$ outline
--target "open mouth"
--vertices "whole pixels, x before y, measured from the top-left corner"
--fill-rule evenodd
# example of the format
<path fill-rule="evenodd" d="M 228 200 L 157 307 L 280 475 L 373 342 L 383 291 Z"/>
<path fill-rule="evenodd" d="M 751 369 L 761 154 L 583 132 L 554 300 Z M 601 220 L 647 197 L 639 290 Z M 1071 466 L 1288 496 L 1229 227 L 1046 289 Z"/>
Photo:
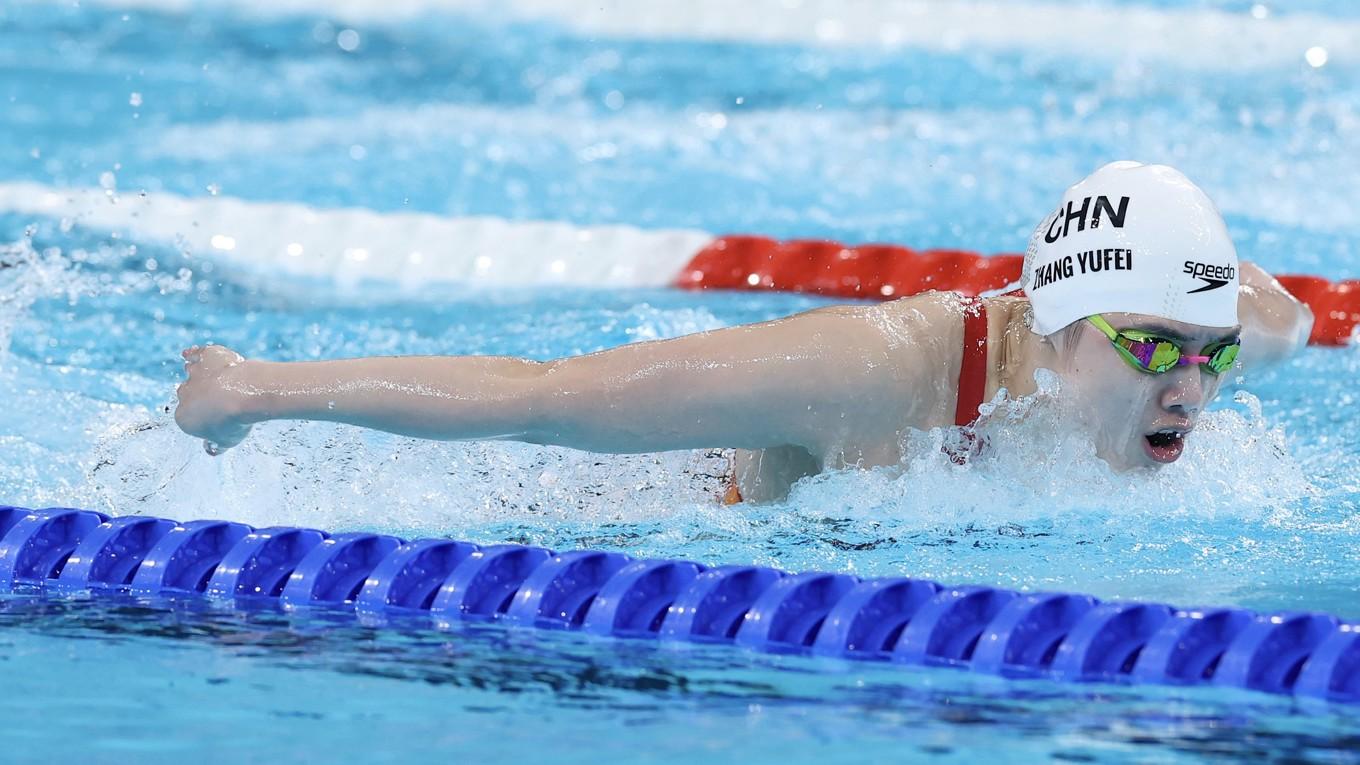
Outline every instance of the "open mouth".
<path fill-rule="evenodd" d="M 1148 435 L 1144 436 L 1144 449 L 1150 458 L 1159 463 L 1170 463 L 1175 461 L 1181 456 L 1184 446 L 1184 439 L 1185 433 L 1169 429 L 1164 429 Z"/>

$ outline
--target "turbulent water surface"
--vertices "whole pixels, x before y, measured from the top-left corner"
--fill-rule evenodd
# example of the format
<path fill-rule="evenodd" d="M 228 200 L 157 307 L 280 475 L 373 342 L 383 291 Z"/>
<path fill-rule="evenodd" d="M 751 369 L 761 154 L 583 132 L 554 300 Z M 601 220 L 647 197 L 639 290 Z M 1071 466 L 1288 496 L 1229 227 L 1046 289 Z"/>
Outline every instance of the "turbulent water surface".
<path fill-rule="evenodd" d="M 287 13 L 243 3 L 200 7 L 147 1 L 82 5 L 21 2 L 0 9 L 0 187 L 102 188 L 115 206 L 146 193 L 348 208 L 358 217 L 402 212 L 761 233 L 1014 251 L 1067 184 L 1114 157 L 1174 163 L 1204 186 L 1225 211 L 1242 255 L 1274 271 L 1358 275 L 1356 247 L 1357 65 L 1348 50 L 1243 60 L 1240 70 L 1128 50 L 1045 45 L 1033 35 L 956 51 L 790 39 L 756 45 L 720 35 L 599 34 L 531 14 L 426 6 L 394 20 L 295 2 Z M 940 453 L 941 433 L 914 434 L 910 460 L 892 469 L 836 472 L 805 481 L 780 505 L 724 507 L 714 501 L 719 466 L 706 454 L 607 456 L 514 444 L 430 443 L 324 424 L 270 423 L 218 460 L 176 429 L 170 415 L 181 347 L 209 340 L 279 361 L 377 354 L 499 353 L 544 359 L 777 317 L 825 303 L 817 298 L 647 290 L 495 289 L 378 284 L 340 291 L 324 280 L 285 281 L 225 268 L 211 250 L 0 208 L 0 401 L 0 501 L 27 506 L 76 505 L 114 512 L 280 524 L 621 550 L 631 554 L 1077 591 L 1166 602 L 1327 611 L 1360 620 L 1359 352 L 1313 347 L 1281 367 L 1233 383 L 1194 436 L 1183 461 L 1157 474 L 1113 475 L 1042 401 L 1022 421 L 1000 416 L 987 425 L 995 450 L 962 467 Z M 242 614 L 186 604 L 59 601 L 14 597 L 0 602 L 5 759 L 44 761 L 73 741 L 99 745 L 107 761 L 301 761 L 361 753 L 367 762 L 544 756 L 571 761 L 1057 760 L 1123 762 L 1280 758 L 1346 763 L 1360 747 L 1354 713 L 1249 694 L 1016 683 L 952 673 L 523 633 L 491 626 L 365 625 L 321 615 Z M 1247 2 L 1083 4 L 1090 13 L 1206 14 L 1226 25 L 1202 45 L 1226 45 L 1234 22 L 1263 15 Z M 1292 34 L 1344 34 L 1357 20 L 1349 4 L 1313 2 L 1256 19 Z"/>

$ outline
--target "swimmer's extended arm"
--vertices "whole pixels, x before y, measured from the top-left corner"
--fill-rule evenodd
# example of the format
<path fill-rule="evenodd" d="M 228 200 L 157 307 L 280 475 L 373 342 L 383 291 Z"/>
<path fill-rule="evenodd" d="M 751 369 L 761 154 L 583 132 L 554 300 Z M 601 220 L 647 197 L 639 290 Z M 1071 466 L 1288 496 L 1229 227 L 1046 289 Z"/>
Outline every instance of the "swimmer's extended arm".
<path fill-rule="evenodd" d="M 1269 274 L 1254 264 L 1243 261 L 1240 268 L 1239 317 L 1242 327 L 1243 345 L 1240 357 L 1244 369 L 1256 369 L 1283 361 L 1306 345 L 1314 320 L 1311 310 L 1287 291 Z"/>
<path fill-rule="evenodd" d="M 620 453 L 720 446 L 746 448 L 792 445 L 819 452 L 847 433 L 890 432 L 911 420 L 912 385 L 935 370 L 902 368 L 912 330 L 882 306 L 834 306 L 771 322 L 624 346 L 589 355 L 541 363 L 506 357 L 385 357 L 294 363 L 248 361 L 219 345 L 185 351 L 189 380 L 181 386 L 176 419 L 185 431 L 226 448 L 243 439 L 252 423 L 274 419 L 328 420 L 432 439 L 507 439 Z M 919 332 L 938 333 L 923 320 Z"/>

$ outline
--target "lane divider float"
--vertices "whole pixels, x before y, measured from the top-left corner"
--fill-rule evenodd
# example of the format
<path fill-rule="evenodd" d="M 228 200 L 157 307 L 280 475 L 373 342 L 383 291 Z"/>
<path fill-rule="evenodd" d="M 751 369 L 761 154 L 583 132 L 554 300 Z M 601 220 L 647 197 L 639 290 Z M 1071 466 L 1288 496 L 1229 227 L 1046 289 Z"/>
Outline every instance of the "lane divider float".
<path fill-rule="evenodd" d="M 677 277 L 674 285 L 686 289 L 714 289 L 800 292 L 834 297 L 887 300 L 933 290 L 951 290 L 974 296 L 1019 282 L 1024 256 L 1012 254 L 984 256 L 974 252 L 948 249 L 916 250 L 896 245 L 872 244 L 853 246 L 822 240 L 778 240 L 757 236 L 725 236 L 715 238 L 694 256 Z M 1360 280 L 1332 281 L 1317 276 L 1283 275 L 1276 278 L 1288 291 L 1312 309 L 1316 319 L 1309 344 L 1331 346 L 1347 345 L 1360 323 Z"/>
<path fill-rule="evenodd" d="M 280 276 L 325 279 L 338 291 L 357 288 L 371 281 L 421 291 L 440 284 L 491 287 L 574 287 L 726 289 L 805 292 L 833 297 L 886 300 L 940 289 L 974 295 L 1018 283 L 1023 257 L 1011 254 L 986 256 L 955 248 L 918 250 L 891 244 L 846 245 L 824 240 L 777 240 L 762 236 L 718 235 L 695 229 L 645 229 L 626 225 L 580 226 L 562 222 L 512 220 L 490 217 L 448 217 L 417 213 L 381 213 L 361 208 L 322 209 L 296 203 L 253 201 L 230 197 L 188 197 L 167 193 L 120 195 L 104 189 L 62 188 L 30 183 L 0 183 L 0 211 L 73 222 L 85 228 L 115 232 L 125 241 L 158 241 L 214 262 L 223 270 L 276 283 Z M 1310 343 L 1341 346 L 1350 342 L 1360 321 L 1360 280 L 1332 281 L 1319 276 L 1289 275 L 1278 277 L 1283 285 L 1312 308 L 1317 318 Z"/>
<path fill-rule="evenodd" d="M 200 596 L 233 606 L 346 609 L 375 624 L 388 615 L 426 616 L 438 627 L 469 619 L 622 638 L 733 644 L 758 651 L 963 669 L 1008 677 L 1133 684 L 1214 685 L 1337 702 L 1360 702 L 1360 626 L 1320 612 L 1259 613 L 1237 608 L 1186 609 L 1154 603 L 1102 601 L 1087 595 L 1057 592 L 1025 593 L 984 586 L 949 586 L 913 578 L 867 578 L 828 572 L 791 573 L 756 565 L 709 566 L 681 559 L 639 559 L 610 551 L 559 551 L 517 544 L 482 545 L 447 539 L 404 540 L 390 535 L 363 532 L 332 535 L 315 529 L 284 527 L 259 528 L 222 520 L 179 521 L 143 516 L 112 517 L 76 508 L 0 507 L 0 592 L 122 594 L 146 598 Z"/>

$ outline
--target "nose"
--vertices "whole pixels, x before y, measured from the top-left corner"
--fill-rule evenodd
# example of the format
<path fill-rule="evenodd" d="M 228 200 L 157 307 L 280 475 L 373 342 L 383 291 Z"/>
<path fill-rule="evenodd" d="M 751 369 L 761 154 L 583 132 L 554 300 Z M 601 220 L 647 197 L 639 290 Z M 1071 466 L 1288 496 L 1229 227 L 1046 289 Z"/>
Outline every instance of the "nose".
<path fill-rule="evenodd" d="M 1187 415 L 1197 414 L 1205 404 L 1205 387 L 1203 383 L 1203 374 L 1197 365 L 1188 365 L 1167 374 L 1168 379 L 1160 400 L 1161 406 L 1167 411 Z"/>

